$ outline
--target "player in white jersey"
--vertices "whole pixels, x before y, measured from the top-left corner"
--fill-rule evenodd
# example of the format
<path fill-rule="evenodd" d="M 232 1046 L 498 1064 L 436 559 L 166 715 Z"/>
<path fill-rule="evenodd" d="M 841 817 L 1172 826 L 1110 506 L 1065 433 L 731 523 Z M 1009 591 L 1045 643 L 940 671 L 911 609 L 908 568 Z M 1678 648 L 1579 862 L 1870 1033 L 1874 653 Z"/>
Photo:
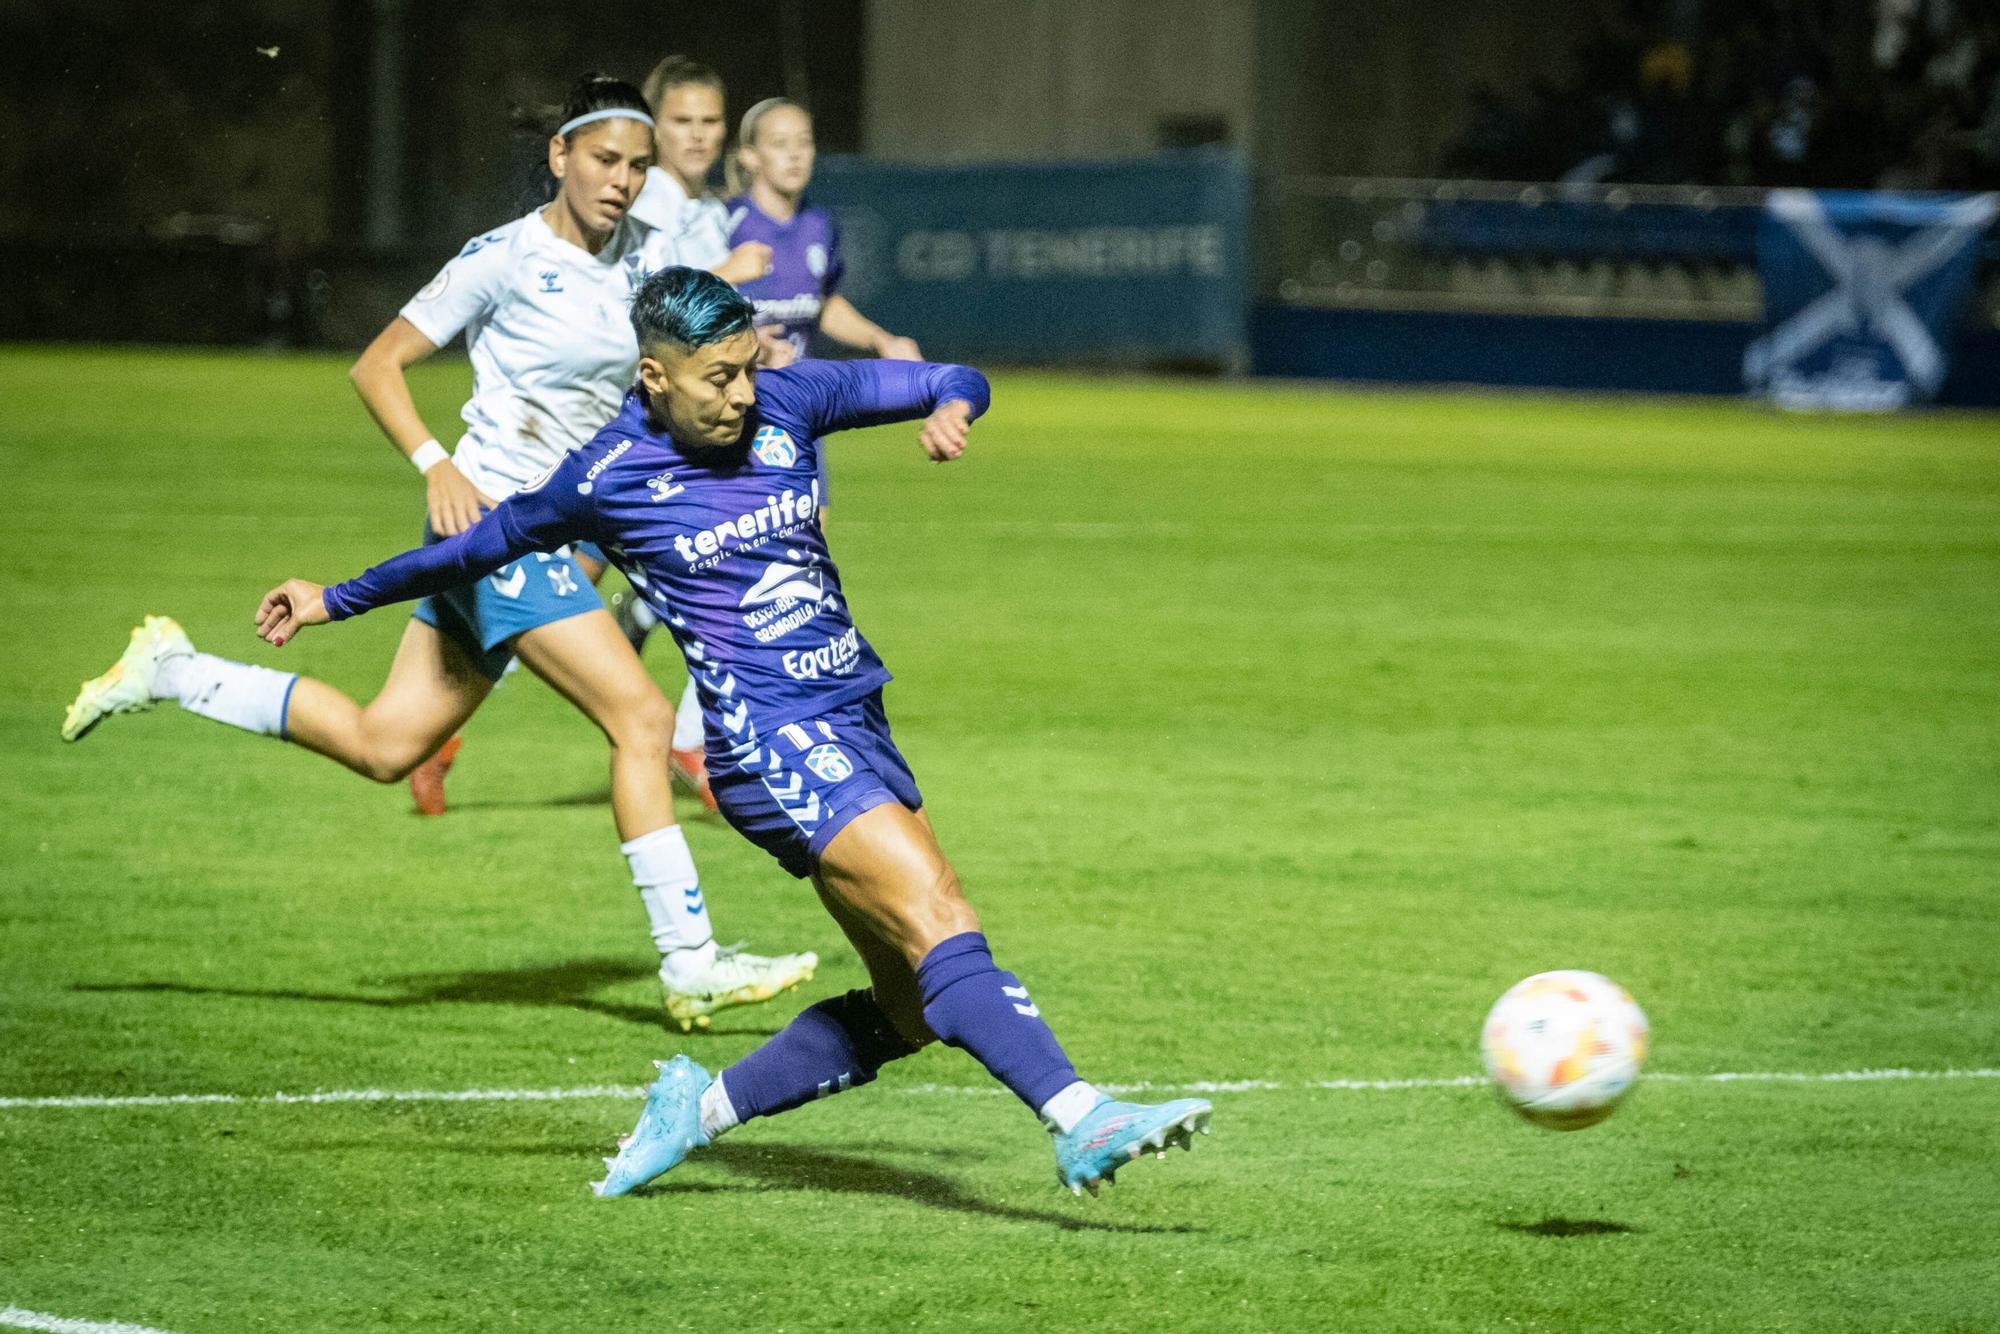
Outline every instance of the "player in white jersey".
<path fill-rule="evenodd" d="M 684 1030 L 726 1006 L 766 1000 L 812 976 L 818 957 L 807 953 L 766 958 L 717 947 L 695 866 L 674 816 L 667 770 L 673 713 L 568 550 L 520 561 L 472 585 L 422 601 L 406 630 L 383 689 L 365 707 L 324 683 L 199 654 L 171 619 L 149 616 L 114 669 L 84 686 L 64 723 L 64 738 L 75 741 L 105 717 L 173 697 L 188 711 L 295 742 L 381 782 L 398 782 L 441 747 L 483 702 L 514 655 L 594 721 L 610 740 L 613 817 L 659 951 L 667 1009 Z M 424 474 L 428 496 L 426 541 L 440 540 L 475 524 L 481 513 L 548 471 L 616 413 L 635 372 L 639 353 L 628 315 L 629 297 L 652 271 L 681 261 L 673 234 L 632 217 L 631 205 L 653 156 L 652 119 L 640 91 L 620 81 L 590 76 L 574 89 L 549 147 L 549 166 L 560 187 L 550 204 L 467 243 L 355 362 L 351 377 L 379 427 Z M 463 331 L 470 351 L 475 388 L 462 413 L 467 429 L 454 454 L 447 455 L 416 410 L 404 372 Z"/>
<path fill-rule="evenodd" d="M 707 190 L 707 179 L 721 153 L 724 137 L 724 85 L 715 71 L 682 55 L 670 55 L 656 64 L 641 87 L 642 97 L 654 113 L 654 162 L 646 169 L 643 188 L 630 207 L 631 218 L 652 228 L 680 264 L 707 269 L 734 284 L 763 278 L 770 271 L 770 246 L 752 241 L 731 248 L 724 205 Z M 680 698 L 668 760 L 669 773 L 712 810 L 716 808 L 704 761 L 699 707 L 691 677 Z M 455 736 L 410 776 L 412 791 L 420 811 L 441 814 L 445 807 L 444 782 L 459 750 Z M 637 654 L 658 622 L 641 598 L 613 594 L 616 621 Z M 578 555 L 578 566 L 593 585 L 602 579 L 609 565 L 587 549 Z M 616 402 L 590 420 L 600 424 L 615 412 Z M 789 358 L 790 348 L 772 348 Z"/>
<path fill-rule="evenodd" d="M 713 70 L 681 55 L 669 55 L 653 66 L 641 88 L 655 115 L 654 137 L 656 160 L 646 175 L 646 187 L 632 208 L 635 216 L 673 234 L 684 264 L 708 269 L 734 285 L 767 275 L 771 249 L 758 241 L 732 247 L 724 204 L 708 188 L 708 178 L 720 156 L 726 136 L 724 84 Z"/>

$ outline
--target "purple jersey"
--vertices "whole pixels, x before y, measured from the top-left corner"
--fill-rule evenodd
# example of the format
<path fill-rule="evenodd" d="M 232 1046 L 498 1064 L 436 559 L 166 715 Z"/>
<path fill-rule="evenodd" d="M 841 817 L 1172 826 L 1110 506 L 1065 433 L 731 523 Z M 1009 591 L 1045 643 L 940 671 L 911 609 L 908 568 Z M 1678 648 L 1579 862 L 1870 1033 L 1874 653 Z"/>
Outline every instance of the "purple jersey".
<path fill-rule="evenodd" d="M 737 285 L 742 295 L 754 302 L 758 326 L 778 326 L 801 357 L 807 353 L 810 337 L 818 325 L 824 300 L 835 292 L 843 272 L 837 228 L 825 210 L 805 207 L 788 222 L 779 222 L 768 215 L 746 194 L 727 200 L 731 247 L 749 241 L 763 242 L 771 248 L 771 271 L 765 277 Z"/>
<path fill-rule="evenodd" d="M 924 417 L 945 401 L 965 400 L 977 417 L 990 401 L 985 377 L 969 367 L 912 361 L 809 361 L 761 374 L 739 444 L 721 448 L 689 447 L 650 426 L 640 392 L 629 393 L 620 412 L 591 441 L 454 538 L 400 555 L 324 592 L 330 620 L 477 581 L 524 555 L 582 541 L 597 542 L 665 621 L 686 657 L 714 735 L 735 744 L 870 695 L 891 677 L 854 625 L 818 521 L 820 437 L 837 430 Z"/>

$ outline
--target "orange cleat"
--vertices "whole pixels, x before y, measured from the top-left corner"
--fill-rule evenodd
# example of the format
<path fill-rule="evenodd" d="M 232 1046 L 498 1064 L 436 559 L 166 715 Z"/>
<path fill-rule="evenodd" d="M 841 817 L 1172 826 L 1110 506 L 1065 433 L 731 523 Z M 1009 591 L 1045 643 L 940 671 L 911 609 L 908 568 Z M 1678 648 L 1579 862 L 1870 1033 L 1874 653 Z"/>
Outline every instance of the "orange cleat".
<path fill-rule="evenodd" d="M 462 745 L 462 737 L 454 734 L 432 756 L 417 767 L 409 776 L 409 783 L 417 813 L 426 816 L 440 816 L 446 813 L 445 779 Z"/>
<path fill-rule="evenodd" d="M 670 749 L 669 773 L 672 780 L 691 794 L 699 798 L 708 811 L 715 812 L 718 808 L 712 792 L 705 765 L 704 753 L 701 748 L 677 749 Z"/>

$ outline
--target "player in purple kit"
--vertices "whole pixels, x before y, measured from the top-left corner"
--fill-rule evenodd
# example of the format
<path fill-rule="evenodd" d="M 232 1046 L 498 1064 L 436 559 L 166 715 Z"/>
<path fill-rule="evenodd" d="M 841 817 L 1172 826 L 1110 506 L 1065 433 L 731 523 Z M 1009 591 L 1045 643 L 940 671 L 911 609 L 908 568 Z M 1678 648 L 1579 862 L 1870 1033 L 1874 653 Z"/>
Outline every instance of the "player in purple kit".
<path fill-rule="evenodd" d="M 1054 1137 L 1059 1179 L 1074 1190 L 1091 1189 L 1146 1151 L 1187 1144 L 1213 1111 L 1201 1098 L 1149 1105 L 1116 1102 L 1079 1078 L 1025 986 L 998 966 L 935 836 L 913 777 L 891 738 L 880 694 L 890 675 L 853 622 L 818 520 L 817 460 L 824 434 L 852 427 L 923 418 L 919 440 L 933 460 L 955 459 L 989 398 L 985 377 L 968 367 L 879 361 L 807 362 L 759 375 L 753 308 L 713 274 L 673 266 L 646 280 L 633 300 L 632 321 L 642 350 L 638 387 L 594 440 L 453 539 L 405 553 L 331 588 L 292 579 L 266 595 L 257 615 L 260 636 L 281 645 L 302 628 L 470 581 L 528 553 L 595 540 L 666 620 L 699 683 L 712 781 L 724 816 L 795 875 L 808 877 L 867 967 L 872 986 L 810 1006 L 773 1038 L 714 1077 L 682 1055 L 662 1065 L 636 1128 L 595 1188 L 600 1195 L 621 1195 L 668 1170 L 736 1125 L 871 1081 L 880 1067 L 938 1039 L 967 1051 L 1042 1118 Z"/>
<path fill-rule="evenodd" d="M 815 329 L 840 343 L 889 359 L 921 360 L 916 341 L 890 332 L 870 321 L 837 289 L 843 273 L 838 231 L 826 211 L 803 203 L 816 161 L 812 119 L 802 106 L 784 98 L 770 98 L 750 107 L 741 120 L 738 151 L 727 172 L 734 195 L 726 204 L 732 246 L 757 241 L 769 247 L 769 271 L 764 276 L 736 285 L 753 303 L 760 335 L 789 342 L 794 356 L 805 356 Z"/>

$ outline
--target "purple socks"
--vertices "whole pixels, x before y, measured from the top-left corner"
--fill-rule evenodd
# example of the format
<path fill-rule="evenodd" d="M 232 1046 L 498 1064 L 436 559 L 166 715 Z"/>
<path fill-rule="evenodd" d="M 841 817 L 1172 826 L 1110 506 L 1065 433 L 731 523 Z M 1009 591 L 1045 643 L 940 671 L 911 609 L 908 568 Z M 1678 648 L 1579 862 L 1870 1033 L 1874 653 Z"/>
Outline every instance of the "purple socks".
<path fill-rule="evenodd" d="M 824 1096 L 872 1081 L 881 1066 L 915 1051 L 897 1031 L 867 990 L 856 990 L 808 1007 L 777 1035 L 722 1072 L 723 1086 L 740 1120 L 782 1112 Z"/>
<path fill-rule="evenodd" d="M 1078 1081 L 1075 1070 L 1018 978 L 997 968 L 982 933 L 964 933 L 939 943 L 917 969 L 925 1022 L 942 1041 L 968 1052 L 1033 1110 L 1040 1112 L 1054 1096 Z M 915 1049 L 901 1036 L 867 990 L 857 990 L 806 1008 L 780 1033 L 722 1072 L 721 1081 L 736 1120 L 772 1115 L 873 1080 L 881 1066 L 910 1054 Z"/>
<path fill-rule="evenodd" d="M 996 967 L 984 934 L 973 932 L 950 937 L 936 946 L 923 960 L 917 971 L 927 1025 L 945 1043 L 965 1050 L 1037 1113 L 1058 1093 L 1078 1080 L 1075 1070 L 1019 978 Z"/>

